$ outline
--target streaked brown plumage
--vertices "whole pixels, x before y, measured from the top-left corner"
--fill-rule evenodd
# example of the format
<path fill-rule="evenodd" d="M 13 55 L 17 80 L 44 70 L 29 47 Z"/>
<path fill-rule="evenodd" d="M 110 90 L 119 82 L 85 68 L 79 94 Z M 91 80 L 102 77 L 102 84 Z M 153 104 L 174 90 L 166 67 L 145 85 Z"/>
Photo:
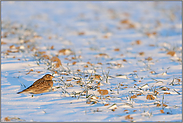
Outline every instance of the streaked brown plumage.
<path fill-rule="evenodd" d="M 49 74 L 44 75 L 42 78 L 41 78 L 34 82 L 31 86 L 26 89 L 22 91 L 17 93 L 17 94 L 24 93 L 38 94 L 42 93 L 47 92 L 51 89 L 53 85 L 53 81 L 52 80 L 53 76 Z"/>

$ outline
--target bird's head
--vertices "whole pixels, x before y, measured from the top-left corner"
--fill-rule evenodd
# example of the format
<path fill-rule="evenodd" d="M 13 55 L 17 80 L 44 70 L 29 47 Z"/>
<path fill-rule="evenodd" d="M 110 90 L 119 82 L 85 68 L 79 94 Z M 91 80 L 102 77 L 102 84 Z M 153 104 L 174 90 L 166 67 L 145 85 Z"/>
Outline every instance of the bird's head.
<path fill-rule="evenodd" d="M 48 74 L 46 74 L 46 75 L 42 77 L 46 80 L 52 80 L 52 78 L 54 78 L 52 75 Z"/>

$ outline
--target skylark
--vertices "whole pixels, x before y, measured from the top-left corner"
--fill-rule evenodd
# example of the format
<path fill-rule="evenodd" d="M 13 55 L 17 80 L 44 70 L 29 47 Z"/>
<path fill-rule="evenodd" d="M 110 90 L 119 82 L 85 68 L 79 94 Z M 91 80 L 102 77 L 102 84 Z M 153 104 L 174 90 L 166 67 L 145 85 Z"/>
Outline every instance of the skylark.
<path fill-rule="evenodd" d="M 48 92 L 50 91 L 51 88 L 52 90 L 53 82 L 52 80 L 53 76 L 49 74 L 47 74 L 45 75 L 41 78 L 34 82 L 31 86 L 26 89 L 25 89 L 22 91 L 17 93 L 17 94 L 24 93 L 38 94 Z"/>

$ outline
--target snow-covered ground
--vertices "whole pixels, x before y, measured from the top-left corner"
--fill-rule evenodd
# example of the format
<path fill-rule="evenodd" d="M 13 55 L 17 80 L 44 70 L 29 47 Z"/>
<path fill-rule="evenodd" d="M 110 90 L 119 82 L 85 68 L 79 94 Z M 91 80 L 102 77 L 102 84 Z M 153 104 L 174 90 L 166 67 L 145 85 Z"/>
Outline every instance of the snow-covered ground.
<path fill-rule="evenodd" d="M 140 2 L 116 1 L 94 2 L 90 1 L 84 2 L 69 1 L 67 2 L 62 1 L 48 2 L 41 1 L 27 2 L 9 2 L 3 1 L 1 4 L 2 27 L 1 32 L 1 121 L 37 121 L 48 122 L 78 121 L 119 122 L 131 121 L 135 122 L 160 121 L 182 122 L 182 116 L 182 28 L 181 1 L 169 2 Z M 22 90 L 29 86 L 36 80 L 40 78 L 47 73 L 54 74 L 54 90 L 50 92 L 36 95 L 28 94 L 17 94 L 17 92 Z M 52 58 L 56 58 L 55 62 Z"/>

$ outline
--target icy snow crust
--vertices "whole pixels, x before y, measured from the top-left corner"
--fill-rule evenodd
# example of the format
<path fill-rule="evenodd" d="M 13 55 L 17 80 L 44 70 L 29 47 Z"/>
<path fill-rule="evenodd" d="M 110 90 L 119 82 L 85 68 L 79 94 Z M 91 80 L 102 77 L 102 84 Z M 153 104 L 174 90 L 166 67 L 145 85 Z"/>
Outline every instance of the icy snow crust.
<path fill-rule="evenodd" d="M 1 59 L 1 121 L 34 121 L 41 122 L 92 121 L 106 122 L 125 121 L 143 122 L 152 121 L 161 121 L 182 122 L 182 27 L 181 2 L 119 2 L 112 2 L 108 1 L 104 2 L 76 2 L 72 1 L 66 2 L 62 1 L 48 2 L 14 2 L 2 1 L 2 16 Z M 22 90 L 29 86 L 35 81 L 47 73 L 55 75 L 53 91 L 46 93 L 34 95 L 30 94 L 17 94 L 17 92 Z M 61 62 L 57 68 L 56 62 L 49 60 L 57 55 Z M 50 59 L 46 59 L 46 54 Z"/>

